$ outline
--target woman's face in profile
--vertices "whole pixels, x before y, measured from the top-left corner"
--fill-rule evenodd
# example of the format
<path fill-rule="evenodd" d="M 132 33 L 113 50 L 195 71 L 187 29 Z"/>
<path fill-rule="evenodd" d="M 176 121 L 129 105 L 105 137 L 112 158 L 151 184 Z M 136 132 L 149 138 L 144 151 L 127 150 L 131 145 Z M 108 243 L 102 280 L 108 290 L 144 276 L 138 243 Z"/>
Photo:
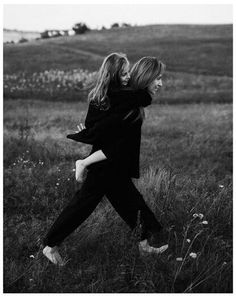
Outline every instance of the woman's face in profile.
<path fill-rule="evenodd" d="M 127 63 L 123 68 L 121 73 L 120 76 L 120 82 L 122 86 L 127 86 L 128 83 L 130 78 L 129 68 L 129 64 Z"/>
<path fill-rule="evenodd" d="M 148 87 L 148 91 L 152 94 L 156 94 L 161 87 L 162 87 L 162 77 L 161 75 L 157 77 Z"/>

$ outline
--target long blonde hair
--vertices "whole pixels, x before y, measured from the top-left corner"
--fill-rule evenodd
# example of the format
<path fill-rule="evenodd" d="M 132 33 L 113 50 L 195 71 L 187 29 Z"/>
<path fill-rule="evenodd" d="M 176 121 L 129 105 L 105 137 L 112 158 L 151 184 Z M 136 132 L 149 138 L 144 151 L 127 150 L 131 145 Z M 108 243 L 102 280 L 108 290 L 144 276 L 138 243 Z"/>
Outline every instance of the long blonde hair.
<path fill-rule="evenodd" d="M 132 68 L 130 73 L 130 77 L 129 84 L 132 88 L 136 90 L 139 89 L 145 89 L 159 76 L 165 71 L 165 64 L 163 63 L 155 57 L 153 57 L 148 56 L 142 58 L 135 63 Z M 143 120 L 145 117 L 144 107 L 139 107 L 140 112 L 138 116 L 135 120 L 135 121 L 141 118 Z"/>
<path fill-rule="evenodd" d="M 109 100 L 107 94 L 109 88 L 119 88 L 121 85 L 120 80 L 120 76 L 124 68 L 129 62 L 125 54 L 121 53 L 112 53 L 106 57 L 103 62 L 98 72 L 97 80 L 96 81 L 95 86 L 91 91 L 88 96 L 89 102 L 95 105 L 102 110 L 107 110 L 109 107 Z"/>
<path fill-rule="evenodd" d="M 159 76 L 165 71 L 165 64 L 163 63 L 155 57 L 151 57 L 147 56 L 149 57 L 144 57 L 142 58 L 134 64 L 131 70 L 130 74 L 130 78 L 129 82 L 130 86 L 134 89 L 145 89 Z"/>

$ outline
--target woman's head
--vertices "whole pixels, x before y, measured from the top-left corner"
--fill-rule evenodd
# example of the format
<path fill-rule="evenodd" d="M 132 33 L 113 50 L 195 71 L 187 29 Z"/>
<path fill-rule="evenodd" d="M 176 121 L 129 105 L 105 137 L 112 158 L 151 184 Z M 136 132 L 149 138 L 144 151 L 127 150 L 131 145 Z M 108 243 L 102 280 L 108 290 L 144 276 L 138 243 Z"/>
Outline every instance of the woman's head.
<path fill-rule="evenodd" d="M 107 94 L 108 88 L 120 88 L 127 85 L 129 80 L 129 62 L 125 54 L 121 53 L 112 53 L 106 57 L 103 62 L 99 70 L 95 86 L 89 95 L 89 101 L 93 101 L 95 105 L 101 106 L 105 107 L 107 105 L 106 100 L 107 102 Z"/>
<path fill-rule="evenodd" d="M 130 80 L 129 82 L 131 87 L 135 89 L 148 89 L 150 93 L 156 93 L 157 91 L 162 85 L 161 77 L 165 70 L 165 65 L 159 60 L 155 57 L 144 57 L 139 60 L 139 61 L 135 63 L 131 70 L 130 76 Z"/>

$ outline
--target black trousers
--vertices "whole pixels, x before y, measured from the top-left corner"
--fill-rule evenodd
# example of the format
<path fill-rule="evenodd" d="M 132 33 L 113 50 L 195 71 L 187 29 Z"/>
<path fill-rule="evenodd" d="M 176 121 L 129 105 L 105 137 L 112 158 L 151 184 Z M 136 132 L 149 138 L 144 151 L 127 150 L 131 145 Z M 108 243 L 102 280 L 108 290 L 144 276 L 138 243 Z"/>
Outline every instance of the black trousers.
<path fill-rule="evenodd" d="M 141 240 L 148 238 L 152 234 L 156 234 L 161 231 L 162 227 L 155 217 L 153 213 L 146 204 L 142 196 L 133 183 L 131 178 L 124 175 L 124 173 L 120 173 L 109 165 L 100 166 L 92 166 L 88 171 L 87 176 L 80 190 L 76 192 L 73 198 L 65 209 L 60 214 L 50 229 L 44 240 L 44 245 L 52 247 L 59 244 L 83 222 L 94 210 L 103 197 L 105 195 L 121 217 L 128 225 L 132 230 L 136 227 L 138 218 L 141 225 Z"/>

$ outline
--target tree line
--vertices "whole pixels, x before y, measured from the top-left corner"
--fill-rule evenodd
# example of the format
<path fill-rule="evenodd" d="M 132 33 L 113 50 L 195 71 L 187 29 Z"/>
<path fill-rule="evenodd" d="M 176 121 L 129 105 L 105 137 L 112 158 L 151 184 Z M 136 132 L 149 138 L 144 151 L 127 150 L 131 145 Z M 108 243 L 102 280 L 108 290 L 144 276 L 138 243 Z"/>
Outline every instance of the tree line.
<path fill-rule="evenodd" d="M 50 30 L 46 30 L 40 33 L 40 37 L 38 38 L 36 38 L 36 40 L 43 39 L 52 38 L 63 36 L 75 35 L 80 34 L 84 34 L 92 30 L 90 27 L 88 27 L 86 23 L 80 22 L 78 23 L 77 23 L 69 30 L 60 30 L 54 29 Z M 112 24 L 111 24 L 110 28 L 106 28 L 104 25 L 100 30 L 100 31 L 112 29 L 116 29 L 123 28 L 132 27 L 132 25 L 128 23 L 120 23 L 116 22 Z M 19 39 L 18 43 L 24 43 L 29 41 L 27 38 L 23 37 L 20 39 Z M 15 43 L 14 41 L 7 41 L 6 44 L 10 44 Z"/>
<path fill-rule="evenodd" d="M 53 37 L 66 36 L 71 35 L 70 32 L 72 30 L 45 30 L 45 31 L 41 33 L 41 38 L 48 38 Z M 91 29 L 85 23 L 79 22 L 81 23 L 76 23 L 72 28 L 72 29 L 74 32 L 74 34 L 84 34 L 89 31 L 91 31 Z M 120 24 L 116 22 L 111 25 L 110 28 L 106 28 L 105 26 L 102 26 L 101 30 L 107 30 L 117 28 L 122 28 L 131 27 L 131 25 L 127 23 L 124 23 Z"/>

